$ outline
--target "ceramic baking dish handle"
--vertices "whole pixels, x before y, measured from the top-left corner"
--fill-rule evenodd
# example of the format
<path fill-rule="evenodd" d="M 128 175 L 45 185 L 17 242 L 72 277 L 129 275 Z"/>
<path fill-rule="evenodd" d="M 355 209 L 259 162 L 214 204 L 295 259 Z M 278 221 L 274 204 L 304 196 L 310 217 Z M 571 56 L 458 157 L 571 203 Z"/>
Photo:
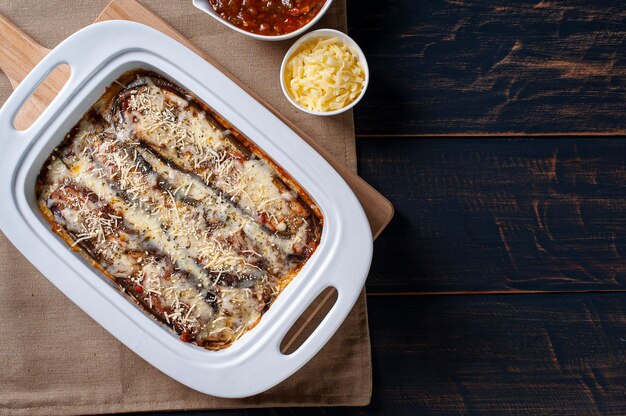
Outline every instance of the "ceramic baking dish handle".
<path fill-rule="evenodd" d="M 78 80 L 81 74 L 78 70 L 79 66 L 72 63 L 66 54 L 59 53 L 55 50 L 43 59 L 26 77 L 17 87 L 8 99 L 0 112 L 0 131 L 2 131 L 2 149 L 6 156 L 17 155 L 30 144 L 30 139 L 34 139 L 46 120 L 52 119 L 45 114 L 57 107 L 68 99 L 72 91 L 76 89 Z M 19 130 L 14 126 L 16 117 L 23 106 L 37 88 L 55 68 L 62 64 L 68 64 L 71 68 L 72 73 L 64 86 L 54 99 L 32 125 L 24 130 Z"/>
<path fill-rule="evenodd" d="M 281 343 L 283 338 L 295 321 L 317 296 L 322 292 L 323 288 L 310 293 L 295 314 L 289 316 L 294 317 L 281 325 L 280 336 L 272 338 L 270 342 L 264 343 L 259 351 L 254 354 L 255 360 L 246 364 L 247 372 L 264 378 L 273 385 L 281 381 L 306 364 L 314 355 L 318 353 L 338 329 L 350 312 L 362 288 L 358 288 L 355 293 L 354 288 L 348 288 L 349 293 L 342 292 L 342 288 L 335 287 L 338 292 L 338 297 L 335 303 L 325 317 L 303 343 L 292 354 L 284 354 L 281 350 Z M 263 390 L 257 391 L 248 391 L 244 396 L 258 393 Z"/>
<path fill-rule="evenodd" d="M 52 112 L 58 113 L 88 79 L 102 61 L 102 56 L 110 56 L 119 52 L 119 48 L 115 48 L 111 45 L 103 47 L 95 43 L 92 36 L 84 36 L 80 32 L 101 32 L 100 37 L 114 32 L 117 21 L 100 23 L 89 26 L 69 37 L 42 59 L 15 89 L 0 111 L 0 127 L 3 153 L 11 155 L 18 154 L 29 144 L 30 139 L 36 138 L 46 125 L 54 120 L 56 114 L 48 114 Z M 37 88 L 55 68 L 65 63 L 70 67 L 71 75 L 54 99 L 31 126 L 24 130 L 19 130 L 14 126 L 15 118 L 22 107 Z"/>

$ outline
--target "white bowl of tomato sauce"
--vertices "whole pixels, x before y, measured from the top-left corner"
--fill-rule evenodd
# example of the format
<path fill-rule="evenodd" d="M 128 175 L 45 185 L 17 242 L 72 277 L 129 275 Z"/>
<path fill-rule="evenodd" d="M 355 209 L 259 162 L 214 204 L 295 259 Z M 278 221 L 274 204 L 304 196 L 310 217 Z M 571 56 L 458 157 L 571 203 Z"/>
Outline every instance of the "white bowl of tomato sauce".
<path fill-rule="evenodd" d="M 293 38 L 305 32 L 322 18 L 331 5 L 333 0 L 193 0 L 194 6 L 208 14 L 223 24 L 236 31 L 252 38 L 269 41 L 278 41 Z"/>

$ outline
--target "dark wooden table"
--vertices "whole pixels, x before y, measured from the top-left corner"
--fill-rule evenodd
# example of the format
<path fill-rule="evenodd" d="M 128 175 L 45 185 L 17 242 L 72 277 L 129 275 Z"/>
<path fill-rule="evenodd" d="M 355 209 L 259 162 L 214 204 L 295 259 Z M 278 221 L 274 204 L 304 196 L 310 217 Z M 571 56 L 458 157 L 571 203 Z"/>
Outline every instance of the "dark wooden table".
<path fill-rule="evenodd" d="M 366 52 L 372 72 L 370 91 L 355 113 L 360 174 L 395 203 L 397 216 L 375 244 L 374 259 L 367 286 L 374 369 L 374 396 L 370 407 L 347 409 L 298 409 L 204 412 L 213 415 L 279 415 L 540 414 L 626 414 L 626 73 L 626 3 L 620 1 L 432 0 L 349 0 L 349 31 Z"/>

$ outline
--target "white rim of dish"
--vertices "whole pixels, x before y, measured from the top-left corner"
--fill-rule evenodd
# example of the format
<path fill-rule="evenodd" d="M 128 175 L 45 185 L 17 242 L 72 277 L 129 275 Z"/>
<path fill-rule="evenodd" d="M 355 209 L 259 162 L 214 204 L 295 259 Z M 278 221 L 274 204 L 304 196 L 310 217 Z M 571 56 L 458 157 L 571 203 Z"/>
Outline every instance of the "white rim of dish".
<path fill-rule="evenodd" d="M 242 34 L 252 38 L 267 41 L 280 41 L 293 38 L 305 32 L 318 22 L 328 10 L 333 2 L 333 0 L 326 0 L 326 2 L 322 8 L 312 20 L 302 27 L 292 32 L 281 35 L 262 35 L 245 31 L 222 18 L 208 3 L 208 0 L 193 0 L 194 6 L 208 14 L 226 26 Z"/>
<path fill-rule="evenodd" d="M 346 112 L 358 104 L 365 94 L 369 84 L 369 80 L 370 76 L 368 64 L 364 53 L 357 43 L 351 37 L 344 33 L 333 29 L 318 29 L 303 36 L 294 43 L 284 56 L 280 69 L 280 84 L 284 95 L 293 106 L 302 111 L 309 114 L 323 116 L 334 116 Z M 345 42 L 345 43 L 358 58 L 363 68 L 365 79 L 360 95 L 351 103 L 345 107 L 337 110 L 322 112 L 310 110 L 297 103 L 290 95 L 286 88 L 284 75 L 287 62 L 291 56 L 295 53 L 302 44 L 312 39 L 322 37 L 327 37 L 334 36 L 339 38 Z"/>

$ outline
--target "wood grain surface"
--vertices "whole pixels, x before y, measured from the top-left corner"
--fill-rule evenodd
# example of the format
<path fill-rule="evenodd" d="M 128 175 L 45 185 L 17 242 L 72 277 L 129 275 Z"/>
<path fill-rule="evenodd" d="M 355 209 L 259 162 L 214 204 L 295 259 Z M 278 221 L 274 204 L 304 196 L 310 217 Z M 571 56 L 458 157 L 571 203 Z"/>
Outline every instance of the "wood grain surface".
<path fill-rule="evenodd" d="M 440 0 L 436 1 L 392 0 L 380 2 L 348 0 L 349 32 L 364 50 L 372 71 L 370 88 L 354 115 L 358 135 L 525 134 L 595 133 L 603 135 L 626 131 L 623 120 L 626 109 L 626 10 L 622 1 L 606 0 L 593 1 L 573 0 Z"/>
<path fill-rule="evenodd" d="M 389 228 L 375 243 L 374 259 L 368 282 L 369 292 L 438 292 L 624 290 L 626 285 L 626 140 L 617 138 L 445 139 L 367 138 L 358 141 L 359 172 L 366 180 L 389 197 L 396 208 L 396 215 Z"/>

